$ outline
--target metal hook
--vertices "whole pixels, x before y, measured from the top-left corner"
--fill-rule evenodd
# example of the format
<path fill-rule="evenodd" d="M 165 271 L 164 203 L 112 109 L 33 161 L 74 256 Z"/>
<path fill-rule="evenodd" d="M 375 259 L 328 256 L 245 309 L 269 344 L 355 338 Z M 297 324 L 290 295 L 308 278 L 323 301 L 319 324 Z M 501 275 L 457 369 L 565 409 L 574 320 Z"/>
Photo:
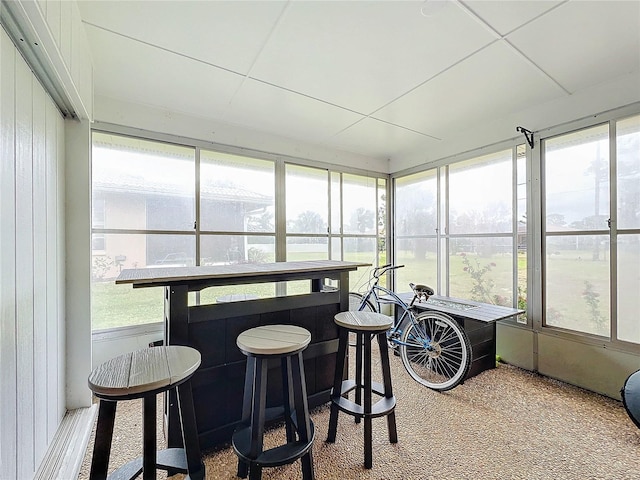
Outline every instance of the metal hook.
<path fill-rule="evenodd" d="M 524 134 L 529 145 L 532 150 L 534 147 L 534 132 L 520 126 L 516 126 L 516 131 Z"/>

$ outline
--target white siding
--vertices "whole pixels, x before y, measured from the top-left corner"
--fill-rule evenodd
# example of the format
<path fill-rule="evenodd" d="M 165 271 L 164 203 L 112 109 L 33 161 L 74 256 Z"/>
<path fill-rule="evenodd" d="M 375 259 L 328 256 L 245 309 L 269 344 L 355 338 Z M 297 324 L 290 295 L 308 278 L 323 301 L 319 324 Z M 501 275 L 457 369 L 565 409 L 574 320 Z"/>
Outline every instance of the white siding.
<path fill-rule="evenodd" d="M 15 61 L 17 53 L 4 31 L 0 29 L 0 207 L 0 381 L 0 471 L 15 476 L 17 456 L 16 442 L 17 422 L 16 415 L 17 399 L 16 344 L 16 310 L 15 287 L 16 266 L 15 261 L 15 145 Z"/>
<path fill-rule="evenodd" d="M 0 29 L 0 151 L 1 155 L 0 184 L 0 374 L 1 382 L 0 403 L 0 477 L 26 479 L 33 477 L 53 438 L 65 412 L 64 299 L 63 212 L 61 183 L 59 179 L 64 163 L 64 123 L 58 110 L 30 70 L 3 29 Z"/>
<path fill-rule="evenodd" d="M 17 371 L 19 371 L 17 412 L 18 422 L 17 440 L 18 458 L 18 478 L 30 478 L 35 472 L 34 425 L 34 335 L 33 238 L 33 211 L 32 164 L 33 151 L 32 144 L 33 135 L 32 126 L 32 74 L 26 64 L 17 58 L 15 69 L 16 89 L 16 135 L 15 139 L 16 151 L 15 161 L 16 165 L 16 206 L 15 210 L 16 222 L 16 245 L 15 254 L 17 267 L 15 280 L 16 290 L 16 311 Z"/>
<path fill-rule="evenodd" d="M 46 246 L 47 241 L 46 228 L 46 127 L 45 123 L 46 103 L 46 93 L 39 83 L 33 80 L 33 132 L 32 183 L 33 221 L 32 226 L 33 248 L 33 288 L 34 296 L 33 301 L 33 350 L 34 390 L 39 389 L 40 385 L 47 387 L 47 349 L 46 269 L 47 265 Z M 36 458 L 36 465 L 40 463 L 48 445 L 47 430 L 47 409 L 48 391 L 43 395 L 34 395 L 34 434 Z"/>

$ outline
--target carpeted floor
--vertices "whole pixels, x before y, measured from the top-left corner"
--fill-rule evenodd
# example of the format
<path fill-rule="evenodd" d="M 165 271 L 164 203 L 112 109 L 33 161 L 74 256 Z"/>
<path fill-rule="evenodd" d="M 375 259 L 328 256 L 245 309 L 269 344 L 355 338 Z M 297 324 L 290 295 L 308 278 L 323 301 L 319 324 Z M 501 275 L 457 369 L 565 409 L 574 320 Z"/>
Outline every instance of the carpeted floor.
<path fill-rule="evenodd" d="M 352 418 L 340 413 L 336 444 L 326 444 L 329 410 L 325 405 L 311 412 L 317 434 L 313 448 L 315 476 L 320 479 L 416 479 L 531 480 L 640 479 L 640 431 L 630 420 L 620 402 L 503 364 L 492 370 L 484 372 L 446 393 L 433 392 L 416 383 L 406 374 L 398 357 L 392 357 L 392 372 L 397 404 L 396 410 L 399 443 L 389 444 L 385 418 L 374 419 L 374 465 L 372 470 L 363 469 L 363 424 L 355 424 Z M 141 454 L 141 402 L 132 401 L 119 403 L 110 470 Z M 236 456 L 227 445 L 220 450 L 204 452 L 207 479 L 236 479 Z M 264 480 L 302 478 L 298 462 L 289 466 L 263 470 Z M 267 432 L 265 446 L 272 445 L 283 437 L 283 427 Z M 93 436 L 79 478 L 88 479 Z"/>

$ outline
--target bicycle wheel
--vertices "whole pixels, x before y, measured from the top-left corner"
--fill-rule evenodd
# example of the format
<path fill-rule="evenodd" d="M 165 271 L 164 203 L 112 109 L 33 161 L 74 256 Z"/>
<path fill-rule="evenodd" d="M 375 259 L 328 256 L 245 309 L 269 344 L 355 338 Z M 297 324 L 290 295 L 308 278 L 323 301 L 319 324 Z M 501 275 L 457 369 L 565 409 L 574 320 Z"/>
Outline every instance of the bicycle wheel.
<path fill-rule="evenodd" d="M 454 319 L 445 314 L 437 312 L 424 312 L 415 317 L 413 322 L 408 323 L 402 334 L 400 345 L 400 353 L 403 364 L 407 371 L 413 379 L 429 388 L 439 391 L 446 391 L 452 389 L 463 381 L 469 371 L 471 360 L 471 349 L 470 342 L 466 334 Z"/>
<path fill-rule="evenodd" d="M 373 303 L 368 300 L 366 300 L 362 309 L 359 308 L 364 298 L 364 295 L 350 291 L 349 296 L 349 311 L 356 311 L 360 310 L 365 311 L 376 312 L 376 308 L 374 307 Z"/>

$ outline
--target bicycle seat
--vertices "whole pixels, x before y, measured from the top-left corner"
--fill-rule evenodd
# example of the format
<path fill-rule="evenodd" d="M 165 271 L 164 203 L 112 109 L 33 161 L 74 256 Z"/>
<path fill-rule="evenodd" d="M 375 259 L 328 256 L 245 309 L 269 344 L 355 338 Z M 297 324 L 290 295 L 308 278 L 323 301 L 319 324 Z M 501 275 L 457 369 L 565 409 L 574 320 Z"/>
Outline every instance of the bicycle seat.
<path fill-rule="evenodd" d="M 423 298 L 425 302 L 426 302 L 432 294 L 433 296 L 435 292 L 431 287 L 425 285 L 409 283 L 410 286 L 414 293 L 414 297 L 411 303 L 412 306 L 415 301 L 422 302 Z"/>

